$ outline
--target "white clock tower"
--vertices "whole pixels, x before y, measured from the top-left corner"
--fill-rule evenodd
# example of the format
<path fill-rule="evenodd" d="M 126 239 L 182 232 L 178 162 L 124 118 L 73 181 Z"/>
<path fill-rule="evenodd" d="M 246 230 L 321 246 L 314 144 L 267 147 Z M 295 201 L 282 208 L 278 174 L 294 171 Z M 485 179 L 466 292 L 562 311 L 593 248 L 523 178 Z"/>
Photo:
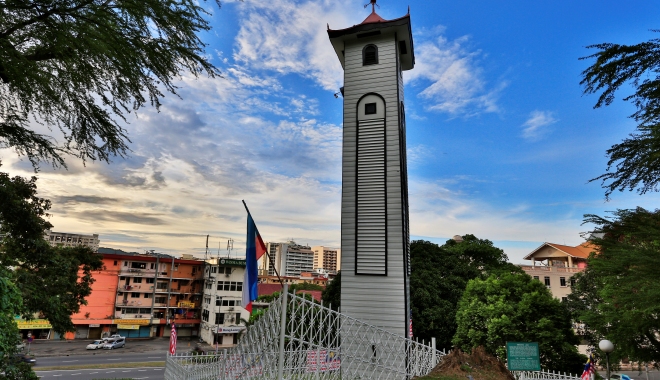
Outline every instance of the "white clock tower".
<path fill-rule="evenodd" d="M 372 324 L 402 337 L 408 337 L 410 314 L 409 279 L 410 269 L 409 251 L 408 196 L 406 153 L 406 135 L 402 71 L 412 69 L 415 64 L 410 14 L 393 20 L 384 20 L 375 12 L 376 0 L 371 0 L 372 12 L 362 23 L 345 29 L 335 30 L 328 29 L 329 38 L 344 69 L 344 86 L 342 91 L 344 98 L 343 128 L 341 267 L 341 313 Z"/>

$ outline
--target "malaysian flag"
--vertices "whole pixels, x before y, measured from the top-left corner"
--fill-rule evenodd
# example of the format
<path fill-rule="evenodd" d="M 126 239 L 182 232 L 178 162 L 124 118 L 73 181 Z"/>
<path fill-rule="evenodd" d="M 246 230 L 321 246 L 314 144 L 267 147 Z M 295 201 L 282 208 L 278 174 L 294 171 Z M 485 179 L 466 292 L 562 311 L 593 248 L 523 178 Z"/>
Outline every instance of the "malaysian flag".
<path fill-rule="evenodd" d="M 171 355 L 175 355 L 176 353 L 177 335 L 176 331 L 175 324 L 174 321 L 171 325 L 171 332 L 170 339 L 169 354 Z"/>
<path fill-rule="evenodd" d="M 412 316 L 409 321 L 409 339 L 412 339 L 413 337 L 413 333 Z"/>
<path fill-rule="evenodd" d="M 592 356 L 590 355 L 586 364 L 584 368 L 583 374 L 581 375 L 581 379 L 584 380 L 591 380 L 594 378 L 595 374 L 595 364 Z"/>

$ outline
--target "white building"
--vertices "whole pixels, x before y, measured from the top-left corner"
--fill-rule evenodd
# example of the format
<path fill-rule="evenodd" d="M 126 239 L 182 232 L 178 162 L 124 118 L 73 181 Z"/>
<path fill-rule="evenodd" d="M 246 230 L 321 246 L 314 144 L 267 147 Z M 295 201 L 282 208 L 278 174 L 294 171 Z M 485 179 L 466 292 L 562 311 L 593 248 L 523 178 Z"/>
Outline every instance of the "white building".
<path fill-rule="evenodd" d="M 87 235 L 79 234 L 55 232 L 46 229 L 45 235 L 45 239 L 49 242 L 51 246 L 58 246 L 71 247 L 75 246 L 84 245 L 89 247 L 96 251 L 98 250 L 100 241 L 98 234 Z"/>
<path fill-rule="evenodd" d="M 341 268 L 341 250 L 322 246 L 313 246 L 312 249 L 314 256 L 313 266 L 315 271 L 319 273 L 329 273 L 336 274 Z"/>
<path fill-rule="evenodd" d="M 245 260 L 240 260 L 224 258 L 206 260 L 204 282 L 204 290 L 202 298 L 202 308 L 200 337 L 209 344 L 228 347 L 237 344 L 239 335 L 246 328 L 241 319 L 248 320 L 250 315 L 241 303 L 244 277 L 246 264 Z"/>
<path fill-rule="evenodd" d="M 311 272 L 315 269 L 314 264 L 314 259 L 315 255 L 310 246 L 299 245 L 292 241 L 284 243 L 266 243 L 268 255 L 265 255 L 258 261 L 259 275 L 275 276 L 276 272 L 281 276 L 298 276 L 304 272 Z"/>

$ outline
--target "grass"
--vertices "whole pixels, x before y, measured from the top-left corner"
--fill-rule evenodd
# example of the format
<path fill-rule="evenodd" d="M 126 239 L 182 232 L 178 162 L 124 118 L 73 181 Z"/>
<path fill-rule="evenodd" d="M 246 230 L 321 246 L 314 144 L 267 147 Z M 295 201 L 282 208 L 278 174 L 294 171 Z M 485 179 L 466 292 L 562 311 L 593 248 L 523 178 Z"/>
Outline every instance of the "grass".
<path fill-rule="evenodd" d="M 122 368 L 129 368 L 152 367 L 164 367 L 166 362 L 144 362 L 122 363 L 110 363 L 98 364 L 78 365 L 56 366 L 32 367 L 35 372 L 39 371 L 62 370 L 94 369 Z"/>

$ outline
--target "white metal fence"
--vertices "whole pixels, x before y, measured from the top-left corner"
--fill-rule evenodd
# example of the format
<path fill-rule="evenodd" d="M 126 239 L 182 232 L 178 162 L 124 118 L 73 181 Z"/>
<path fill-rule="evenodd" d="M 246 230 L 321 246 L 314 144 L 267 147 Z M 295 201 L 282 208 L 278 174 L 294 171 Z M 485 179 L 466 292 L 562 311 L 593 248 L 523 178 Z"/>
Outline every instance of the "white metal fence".
<path fill-rule="evenodd" d="M 552 371 L 512 371 L 512 373 L 517 380 L 581 380 L 581 376 L 567 373 L 556 372 Z"/>
<path fill-rule="evenodd" d="M 283 292 L 279 299 L 272 302 L 269 308 L 254 325 L 249 327 L 240 339 L 238 345 L 217 355 L 203 355 L 181 354 L 167 357 L 165 379 L 171 380 L 244 379 L 363 379 L 376 378 L 385 380 L 409 378 L 426 375 L 431 371 L 444 353 L 434 348 L 411 340 L 341 314 L 303 297 Z"/>

